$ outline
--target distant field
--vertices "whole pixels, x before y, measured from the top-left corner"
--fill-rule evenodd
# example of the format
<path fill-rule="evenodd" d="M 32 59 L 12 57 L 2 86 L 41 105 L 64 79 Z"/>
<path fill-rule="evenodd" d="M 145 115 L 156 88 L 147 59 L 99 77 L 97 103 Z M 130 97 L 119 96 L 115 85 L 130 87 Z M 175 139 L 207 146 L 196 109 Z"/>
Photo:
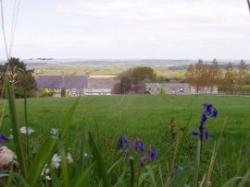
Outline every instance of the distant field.
<path fill-rule="evenodd" d="M 35 75 L 61 75 L 63 71 L 65 75 L 82 75 L 88 73 L 91 75 L 113 75 L 115 76 L 134 66 L 122 65 L 117 66 L 115 65 L 109 66 L 99 65 L 97 66 L 91 65 L 46 65 L 45 66 L 37 67 L 33 68 L 35 69 Z M 183 70 L 170 70 L 165 66 L 156 66 L 154 67 L 153 67 L 155 71 L 158 76 L 162 76 L 168 78 L 184 78 L 185 71 Z"/>
<path fill-rule="evenodd" d="M 209 120 L 207 125 L 208 131 L 212 134 L 212 138 L 203 145 L 207 148 L 204 153 L 204 157 L 209 158 L 211 153 L 211 149 L 215 141 L 217 141 L 223 126 L 225 126 L 222 142 L 213 176 L 220 187 L 220 181 L 224 182 L 229 178 L 239 173 L 244 173 L 250 164 L 249 153 L 250 145 L 250 97 L 224 96 L 131 96 L 98 96 L 82 97 L 79 104 L 73 119 L 71 128 L 68 132 L 68 137 L 66 144 L 73 145 L 89 130 L 93 131 L 98 138 L 99 145 L 102 145 L 103 154 L 114 153 L 117 139 L 121 135 L 126 135 L 131 138 L 141 138 L 145 143 L 155 145 L 159 153 L 158 162 L 162 162 L 163 166 L 170 162 L 172 157 L 173 147 L 170 136 L 170 121 L 176 121 L 172 124 L 174 127 L 174 132 L 179 133 L 179 127 L 187 127 L 177 161 L 179 165 L 184 165 L 194 160 L 195 144 L 195 138 L 189 136 L 189 131 L 198 127 L 203 102 L 211 102 L 216 106 L 219 112 L 218 118 Z M 29 124 L 37 131 L 32 137 L 32 142 L 39 142 L 43 140 L 44 134 L 49 134 L 51 127 L 60 128 L 62 121 L 70 106 L 76 98 L 36 98 L 28 100 Z M 23 101 L 18 99 L 17 103 L 20 120 L 22 124 L 24 123 L 23 112 Z M 4 125 L 4 131 L 8 132 L 8 126 Z M 111 162 L 110 158 L 106 158 L 106 162 Z M 8 117 L 4 120 L 8 124 Z M 208 162 L 205 158 L 203 162 Z"/>

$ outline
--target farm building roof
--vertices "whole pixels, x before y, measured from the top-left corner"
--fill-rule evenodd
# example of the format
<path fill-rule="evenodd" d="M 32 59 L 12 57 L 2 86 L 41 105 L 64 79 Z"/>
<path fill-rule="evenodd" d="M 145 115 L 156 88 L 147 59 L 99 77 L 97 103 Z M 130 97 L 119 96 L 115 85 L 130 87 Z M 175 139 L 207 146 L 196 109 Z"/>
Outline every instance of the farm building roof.
<path fill-rule="evenodd" d="M 80 89 L 87 88 L 88 86 L 88 77 L 86 76 L 37 76 L 36 79 L 37 87 L 40 88 L 50 88 L 59 89 L 63 88 L 68 89 L 75 89 L 73 88 Z"/>
<path fill-rule="evenodd" d="M 112 89 L 114 84 L 115 84 L 115 81 L 113 77 L 90 77 L 88 81 L 88 88 L 93 89 Z"/>

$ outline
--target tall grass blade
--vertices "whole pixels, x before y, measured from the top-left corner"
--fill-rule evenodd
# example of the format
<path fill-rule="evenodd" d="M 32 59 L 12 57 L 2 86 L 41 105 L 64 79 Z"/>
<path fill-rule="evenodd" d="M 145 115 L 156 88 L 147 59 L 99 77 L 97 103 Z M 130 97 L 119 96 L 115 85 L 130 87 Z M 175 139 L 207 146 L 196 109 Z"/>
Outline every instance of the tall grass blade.
<path fill-rule="evenodd" d="M 18 181 L 19 186 L 24 187 L 31 187 L 29 183 L 27 181 L 21 174 L 13 172 L 12 174 L 14 179 L 16 179 L 16 181 Z M 13 187 L 12 185 L 11 187 Z"/>
<path fill-rule="evenodd" d="M 245 177 L 238 176 L 240 177 L 234 177 L 230 179 L 225 183 L 224 183 L 222 187 L 230 187 L 234 186 L 234 184 L 238 181 L 243 179 Z"/>
<path fill-rule="evenodd" d="M 155 187 L 157 186 L 155 178 L 153 169 L 151 168 L 153 167 L 147 166 L 146 165 L 146 169 L 147 169 L 152 182 L 152 186 Z"/>
<path fill-rule="evenodd" d="M 52 154 L 52 152 L 56 144 L 56 140 L 53 138 L 48 138 L 40 147 L 34 159 L 34 160 L 31 165 L 29 170 L 29 174 L 28 181 L 30 182 L 31 186 L 35 186 L 38 179 L 41 175 L 42 170 L 44 167 L 46 163 L 50 161 L 50 158 Z"/>
<path fill-rule="evenodd" d="M 164 186 L 163 177 L 161 166 L 159 166 L 158 171 L 159 169 L 159 174 L 161 185 L 163 187 Z"/>
<path fill-rule="evenodd" d="M 103 187 L 109 187 L 110 185 L 109 186 L 109 181 L 107 175 L 104 164 L 104 162 L 100 153 L 94 141 L 92 134 L 89 131 L 89 144 L 92 151 L 93 156 L 95 161 L 96 161 L 97 167 L 97 171 L 99 178 L 101 178 L 102 179 Z"/>
<path fill-rule="evenodd" d="M 247 182 L 250 181 L 250 168 L 242 179 L 238 186 L 239 187 L 245 187 Z M 249 185 L 249 184 L 248 183 L 248 185 Z"/>
<path fill-rule="evenodd" d="M 26 131 L 28 131 L 28 113 L 27 106 L 27 102 L 26 91 L 24 94 L 24 115 L 25 123 Z M 28 162 L 27 163 L 28 167 L 29 165 L 29 159 L 30 161 L 29 156 L 29 135 L 30 134 L 26 133 L 26 137 L 25 138 L 26 142 L 25 142 L 26 158 Z"/>
<path fill-rule="evenodd" d="M 112 163 L 112 166 L 108 169 L 107 174 L 110 174 L 115 167 L 122 161 L 122 158 L 118 159 L 113 165 Z"/>
<path fill-rule="evenodd" d="M 194 171 L 194 174 L 193 187 L 197 187 L 199 182 L 199 169 L 200 165 L 201 151 L 201 139 L 199 138 L 198 137 L 197 146 L 196 159 Z"/>
<path fill-rule="evenodd" d="M 93 168 L 94 165 L 93 164 L 91 165 L 85 170 L 80 174 L 80 176 L 75 179 L 74 187 L 84 187 L 82 186 L 87 187 L 91 185 L 89 184 L 88 183 L 88 177 Z"/>
<path fill-rule="evenodd" d="M 69 183 L 68 165 L 67 161 L 67 157 L 63 146 L 59 140 L 58 143 L 60 152 L 61 160 L 62 160 L 61 169 L 63 181 L 63 185 L 64 187 L 68 187 L 70 186 Z"/>
<path fill-rule="evenodd" d="M 23 142 L 20 135 L 16 109 L 15 102 L 14 92 L 13 88 L 10 84 L 9 82 L 5 81 L 5 85 L 7 90 L 7 94 L 9 106 L 9 110 L 10 118 L 12 126 L 14 138 L 15 149 L 17 154 L 18 160 L 20 164 L 21 168 L 21 170 L 25 178 L 27 177 L 27 171 L 25 158 L 23 148 Z"/>
<path fill-rule="evenodd" d="M 131 176 L 130 181 L 130 186 L 133 187 L 134 187 L 135 181 L 135 175 L 134 162 L 134 158 L 132 157 L 129 158 L 130 168 L 130 172 Z"/>
<path fill-rule="evenodd" d="M 207 173 L 205 175 L 204 186 L 207 187 L 211 186 L 210 181 L 211 177 L 215 162 L 217 153 L 217 148 L 216 150 L 217 144 L 215 143 L 212 154 L 210 161 L 210 162 Z"/>
<path fill-rule="evenodd" d="M 3 105 L 0 115 L 0 128 L 1 130 L 2 126 L 5 114 L 6 107 L 6 103 L 3 99 Z"/>
<path fill-rule="evenodd" d="M 124 168 L 122 173 L 118 179 L 115 185 L 113 186 L 121 186 L 123 185 L 119 185 L 122 183 L 126 173 L 126 169 Z"/>
<path fill-rule="evenodd" d="M 171 180 L 173 175 L 174 169 L 176 165 L 177 156 L 180 140 L 179 142 L 179 137 L 177 137 L 175 142 L 175 146 L 173 156 L 172 166 L 168 174 L 166 179 L 166 183 L 165 186 L 167 187 L 171 186 Z"/>
<path fill-rule="evenodd" d="M 71 121 L 76 109 L 80 99 L 80 97 L 78 97 L 74 102 L 73 104 L 70 108 L 65 117 L 63 124 L 62 137 L 64 137 L 65 133 L 66 133 L 68 128 L 69 128 L 70 124 Z"/>

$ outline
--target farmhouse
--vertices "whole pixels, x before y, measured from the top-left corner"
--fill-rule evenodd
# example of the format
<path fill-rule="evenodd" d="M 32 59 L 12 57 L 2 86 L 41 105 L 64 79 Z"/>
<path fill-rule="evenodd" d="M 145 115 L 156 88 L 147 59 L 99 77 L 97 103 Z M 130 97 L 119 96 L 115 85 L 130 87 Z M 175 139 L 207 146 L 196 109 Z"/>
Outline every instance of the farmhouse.
<path fill-rule="evenodd" d="M 155 95 L 163 93 L 172 94 L 217 94 L 218 92 L 218 88 L 216 87 L 201 87 L 198 89 L 197 89 L 189 84 L 188 83 L 176 82 L 171 82 L 167 83 L 146 83 L 145 88 L 146 86 L 146 91 L 148 91 L 151 95 Z"/>
<path fill-rule="evenodd" d="M 42 88 L 48 90 L 46 91 L 53 90 L 54 94 L 53 96 L 58 97 L 62 96 L 61 95 L 61 90 L 65 88 L 66 94 L 67 96 L 71 96 L 92 95 L 111 95 L 112 93 L 114 82 L 114 78 L 109 76 L 110 77 L 104 76 L 90 76 L 92 77 L 86 76 L 38 76 L 39 77 L 36 77 L 37 88 Z"/>
<path fill-rule="evenodd" d="M 111 95 L 113 91 L 113 86 L 114 88 L 115 81 L 113 76 L 90 76 L 88 80 L 88 86 L 85 90 L 84 88 L 84 95 Z"/>
<path fill-rule="evenodd" d="M 36 79 L 37 87 L 39 88 L 43 88 L 47 90 L 52 90 L 53 88 L 54 94 L 55 92 L 54 96 L 57 97 L 61 96 L 61 90 L 64 88 L 66 92 L 66 95 L 71 96 L 78 96 L 83 95 L 85 87 L 86 89 L 88 85 L 88 77 L 86 76 L 38 76 Z"/>

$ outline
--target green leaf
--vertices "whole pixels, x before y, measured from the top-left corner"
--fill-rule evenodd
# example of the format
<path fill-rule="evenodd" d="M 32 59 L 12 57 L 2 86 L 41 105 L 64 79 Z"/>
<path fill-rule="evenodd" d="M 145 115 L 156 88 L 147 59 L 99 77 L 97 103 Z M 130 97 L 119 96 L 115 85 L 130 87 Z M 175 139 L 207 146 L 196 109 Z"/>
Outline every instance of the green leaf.
<path fill-rule="evenodd" d="M 158 171 L 159 171 L 159 175 L 161 184 L 162 187 L 164 186 L 163 177 L 161 166 L 159 166 Z"/>
<path fill-rule="evenodd" d="M 115 185 L 113 186 L 121 186 L 120 183 L 122 183 L 126 173 L 126 169 L 124 168 L 122 173 L 118 179 Z"/>
<path fill-rule="evenodd" d="M 99 178 L 101 178 L 103 183 L 103 187 L 109 187 L 110 185 L 109 186 L 109 181 L 107 175 L 104 164 L 104 162 L 100 153 L 95 143 L 91 133 L 89 131 L 89 144 L 91 148 L 94 159 L 96 161 L 97 167 L 97 171 Z"/>
<path fill-rule="evenodd" d="M 239 177 L 241 176 L 237 177 L 234 177 L 230 179 L 225 183 L 224 183 L 222 187 L 232 187 L 235 183 L 236 182 L 244 178 L 245 177 Z"/>
<path fill-rule="evenodd" d="M 132 157 L 129 158 L 130 168 L 130 172 L 131 176 L 130 174 L 131 179 L 130 177 L 130 183 L 131 187 L 133 187 L 135 183 L 135 173 L 134 162 L 134 158 Z"/>
<path fill-rule="evenodd" d="M 29 183 L 27 181 L 20 173 L 13 172 L 10 174 L 14 176 L 12 177 L 15 178 L 18 182 L 19 185 L 23 187 L 30 187 Z"/>
<path fill-rule="evenodd" d="M 47 162 L 49 162 L 53 151 L 56 144 L 56 140 L 52 138 L 48 138 L 42 145 L 43 146 L 40 146 L 39 150 L 36 155 L 33 162 L 32 163 L 30 168 L 29 173 L 28 181 L 30 182 L 31 186 L 35 186 L 37 181 L 41 175 L 42 170 Z"/>
<path fill-rule="evenodd" d="M 58 143 L 60 152 L 61 160 L 62 158 L 61 170 L 63 178 L 63 186 L 65 187 L 69 187 L 69 181 L 68 168 L 67 157 L 64 149 L 63 146 L 59 140 Z"/>
<path fill-rule="evenodd" d="M 239 185 L 239 187 L 245 187 L 246 182 L 249 181 L 250 181 L 250 169 L 249 169 L 241 181 Z"/>
<path fill-rule="evenodd" d="M 27 171 L 25 158 L 23 148 L 23 140 L 20 135 L 19 130 L 18 120 L 16 108 L 15 101 L 14 92 L 13 88 L 7 80 L 5 82 L 5 86 L 7 90 L 7 94 L 9 107 L 9 111 L 11 123 L 12 125 L 14 138 L 15 150 L 16 153 L 21 167 L 21 170 L 25 178 L 27 177 Z"/>
<path fill-rule="evenodd" d="M 73 186 L 76 187 L 84 187 L 82 186 L 86 187 L 90 184 L 86 183 L 88 182 L 88 178 L 89 174 L 92 169 L 94 165 L 95 164 L 93 164 L 89 166 L 86 170 L 81 173 L 79 177 L 76 177 L 78 178 L 74 180 L 76 181 Z"/>
<path fill-rule="evenodd" d="M 113 169 L 122 161 L 122 158 L 118 159 L 108 170 L 107 173 L 110 174 Z"/>
<path fill-rule="evenodd" d="M 152 168 L 153 167 L 147 166 L 146 165 L 146 169 L 147 169 L 152 182 L 152 186 L 154 187 L 158 186 L 156 184 L 155 176 L 154 178 L 154 172 Z"/>

